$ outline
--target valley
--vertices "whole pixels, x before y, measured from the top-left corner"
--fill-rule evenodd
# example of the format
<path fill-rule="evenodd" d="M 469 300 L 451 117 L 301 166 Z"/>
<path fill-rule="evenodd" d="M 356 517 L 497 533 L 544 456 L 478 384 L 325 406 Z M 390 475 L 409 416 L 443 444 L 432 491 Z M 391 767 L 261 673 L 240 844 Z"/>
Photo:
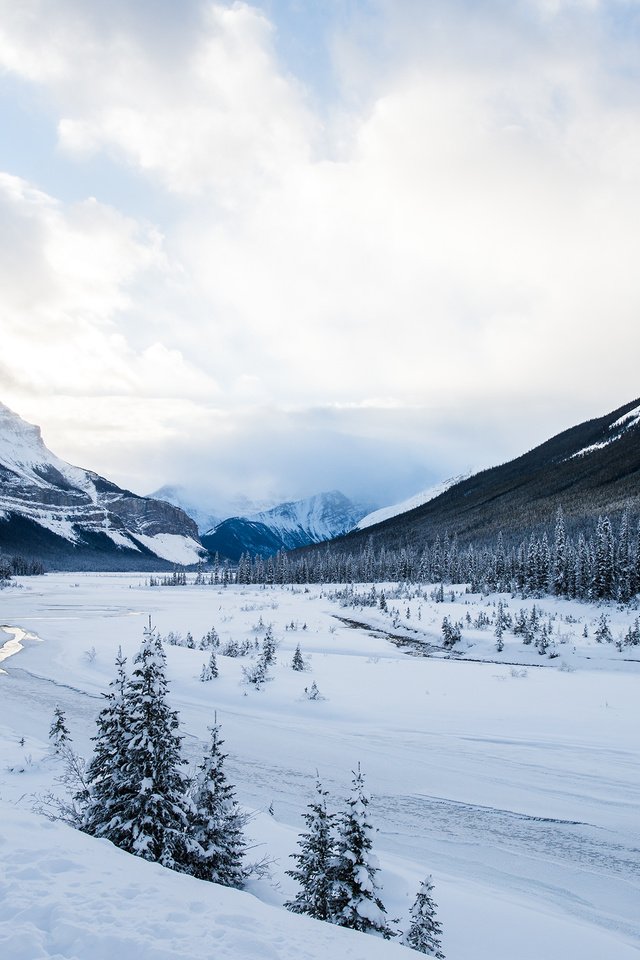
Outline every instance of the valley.
<path fill-rule="evenodd" d="M 307 935 L 302 956 L 351 955 L 340 930 L 286 913 L 279 908 L 295 887 L 285 873 L 317 771 L 337 808 L 348 794 L 351 771 L 361 762 L 371 803 L 383 899 L 389 916 L 404 922 L 419 879 L 432 872 L 447 960 L 483 960 L 636 957 L 640 944 L 637 904 L 640 891 L 640 768 L 637 743 L 639 648 L 598 643 L 593 635 L 604 609 L 614 639 L 624 635 L 638 615 L 634 609 L 549 598 L 525 601 L 505 595 L 470 594 L 456 586 L 453 601 L 433 602 L 427 589 L 385 584 L 388 610 L 343 605 L 344 585 L 276 587 L 195 585 L 190 574 L 186 586 L 151 587 L 145 574 L 91 574 L 20 578 L 0 592 L 0 622 L 21 631 L 22 649 L 4 659 L 0 676 L 1 804 L 8 823 L 17 812 L 38 829 L 30 797 L 57 788 L 55 763 L 48 758 L 47 735 L 55 704 L 63 706 L 76 749 L 87 757 L 102 694 L 112 678 L 118 645 L 130 660 L 137 649 L 149 614 L 160 635 L 199 639 L 214 626 L 220 638 L 217 679 L 203 684 L 198 679 L 208 652 L 165 642 L 172 705 L 179 709 L 185 757 L 196 764 L 216 712 L 229 754 L 228 771 L 243 807 L 255 813 L 247 832 L 272 861 L 270 878 L 253 879 L 244 895 L 229 891 L 252 916 L 264 908 L 254 898 L 275 907 L 293 945 L 300 923 L 321 928 L 317 955 Z M 481 612 L 490 619 L 500 601 L 513 613 L 536 604 L 555 632 L 559 655 L 551 659 L 507 631 L 499 654 L 492 627 L 473 627 Z M 114 855 L 126 876 L 160 870 L 169 897 L 202 899 L 212 886 L 142 862 L 74 831 L 69 841 L 78 865 L 94 855 L 107 873 Z M 252 658 L 221 655 L 226 643 L 261 640 L 269 624 L 279 645 L 270 680 L 259 690 L 244 682 L 243 669 Z M 442 648 L 441 622 L 444 614 L 465 624 L 455 656 Z M 401 947 L 360 935 L 362 957 L 405 955 Z M 38 906 L 32 902 L 8 931 L 38 930 Z M 160 928 L 146 944 L 150 957 L 175 955 Z M 196 926 L 187 941 L 190 957 L 206 957 Z M 117 878 L 96 882 L 102 896 L 119 897 Z M 291 670 L 291 658 L 298 643 L 309 668 L 301 673 Z M 272 956 L 254 945 L 253 952 L 236 947 L 235 957 Z M 308 700 L 304 692 L 315 681 L 323 699 Z M 23 887 L 28 874 L 13 879 L 16 898 Z M 388 635 L 411 641 L 406 653 Z M 28 958 L 10 938 L 16 960 Z M 72 910 L 64 923 L 79 924 Z M 67 829 L 56 825 L 51 841 Z M 323 935 L 339 938 L 329 947 Z"/>

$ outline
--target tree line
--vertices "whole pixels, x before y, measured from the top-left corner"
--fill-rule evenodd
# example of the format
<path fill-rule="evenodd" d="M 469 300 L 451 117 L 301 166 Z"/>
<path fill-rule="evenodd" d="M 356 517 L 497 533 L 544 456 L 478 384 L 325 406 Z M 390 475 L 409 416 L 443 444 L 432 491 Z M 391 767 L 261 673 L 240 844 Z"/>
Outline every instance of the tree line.
<path fill-rule="evenodd" d="M 425 583 L 469 583 L 473 592 L 506 590 L 536 597 L 548 594 L 584 600 L 611 600 L 627 603 L 640 592 L 640 521 L 624 512 L 615 530 L 608 517 L 600 517 L 590 535 L 581 532 L 575 537 L 568 536 L 562 511 L 559 507 L 550 536 L 532 533 L 516 544 L 508 545 L 500 532 L 493 543 L 479 547 L 470 544 L 464 547 L 445 533 L 420 549 L 409 547 L 393 550 L 382 547 L 375 550 L 369 542 L 358 552 L 347 552 L 335 544 L 291 554 L 281 553 L 266 559 L 243 555 L 236 569 L 218 581 L 252 584 L 371 583 L 400 582 Z"/>

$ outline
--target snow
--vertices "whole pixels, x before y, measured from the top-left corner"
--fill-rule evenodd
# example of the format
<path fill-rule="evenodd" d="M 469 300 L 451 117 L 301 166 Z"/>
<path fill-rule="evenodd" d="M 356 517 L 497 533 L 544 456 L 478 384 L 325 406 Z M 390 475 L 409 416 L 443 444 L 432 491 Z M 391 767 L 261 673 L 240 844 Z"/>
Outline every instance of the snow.
<path fill-rule="evenodd" d="M 43 443 L 39 427 L 27 423 L 0 402 L 0 463 L 35 485 L 45 488 L 50 485 L 37 470 L 54 468 L 73 486 L 81 489 L 96 504 L 98 497 L 93 481 L 87 471 L 69 464 L 59 458 L 49 451 Z"/>
<path fill-rule="evenodd" d="M 143 574 L 48 574 L 0 591 L 0 622 L 41 639 L 18 634 L 22 648 L 3 659 L 0 682 L 0 954 L 13 960 L 210 958 L 323 960 L 412 956 L 399 945 L 288 914 L 280 905 L 298 890 L 286 873 L 318 773 L 330 795 L 329 810 L 344 810 L 358 761 L 365 775 L 382 903 L 405 929 L 420 881 L 432 873 L 446 960 L 592 960 L 637 958 L 640 945 L 640 756 L 638 747 L 640 648 L 594 643 L 594 626 L 604 610 L 615 639 L 624 634 L 639 612 L 548 598 L 534 602 L 553 623 L 559 658 L 542 657 L 506 631 L 504 652 L 497 654 L 492 630 L 463 625 L 460 653 L 449 656 L 439 650 L 441 618 L 472 620 L 502 599 L 511 614 L 535 601 L 457 593 L 443 604 L 416 596 L 394 600 L 387 585 L 388 607 L 401 610 L 401 624 L 377 609 L 342 607 L 319 588 L 151 587 Z M 255 856 L 273 857 L 272 879 L 252 879 L 248 893 L 228 890 L 168 871 L 33 814 L 29 796 L 56 788 L 57 762 L 47 756 L 47 737 L 55 704 L 61 704 L 77 749 L 86 756 L 119 644 L 131 663 L 150 613 L 161 634 L 191 631 L 196 641 L 214 625 L 223 641 L 260 637 L 259 617 L 280 642 L 270 684 L 257 691 L 241 683 L 244 659 L 217 655 L 220 678 L 204 684 L 198 678 L 210 652 L 166 646 L 171 703 L 180 712 L 184 749 L 193 770 L 205 752 L 214 711 L 222 725 L 228 773 L 242 807 L 255 813 L 248 829 Z M 432 657 L 409 656 L 388 640 L 389 633 L 438 648 Z M 311 673 L 297 674 L 289 665 L 298 642 Z M 311 703 L 302 694 L 313 679 L 327 699 Z M 351 628 L 337 616 L 364 624 Z"/>
<path fill-rule="evenodd" d="M 639 405 L 626 413 L 613 424 L 612 425 L 611 429 L 622 427 L 628 428 L 640 422 L 640 405 Z"/>
<path fill-rule="evenodd" d="M 178 564 L 190 564 L 198 561 L 203 550 L 191 537 L 174 534 L 141 535 L 131 530 L 113 530 L 109 513 L 118 497 L 117 492 L 102 500 L 96 488 L 97 475 L 66 463 L 46 448 L 42 440 L 40 429 L 24 421 L 0 402 L 0 467 L 11 471 L 0 493 L 0 518 L 5 518 L 13 512 L 25 517 L 71 543 L 76 543 L 80 540 L 79 530 L 105 533 L 117 546 L 139 551 L 134 539 L 141 541 L 158 556 Z M 48 506 L 52 501 L 52 496 L 61 498 L 56 506 Z"/>
<path fill-rule="evenodd" d="M 629 429 L 640 423 L 640 406 L 629 411 L 612 424 L 608 428 L 613 435 L 601 442 L 597 442 L 582 449 L 572 455 L 569 459 L 584 456 L 594 451 L 602 449 L 619 439 Z"/>
<path fill-rule="evenodd" d="M 322 542 L 352 530 L 365 509 L 354 503 L 337 490 L 318 494 L 300 500 L 283 502 L 266 510 L 241 512 L 235 515 L 241 518 L 265 525 L 274 532 L 289 549 L 311 542 Z M 207 532 L 215 533 L 215 527 Z"/>
<path fill-rule="evenodd" d="M 207 960 L 317 960 L 321 958 L 344 958 L 350 960 L 392 960 L 416 956 L 407 949 L 385 943 L 268 906 L 250 895 L 180 875 L 120 851 L 104 841 L 94 840 L 68 827 L 50 823 L 19 809 L 1 804 L 0 845 L 4 853 L 4 878 L 0 887 L 0 949 L 7 960 L 34 960 L 47 957 L 68 960 Z"/>
<path fill-rule="evenodd" d="M 191 538 L 175 534 L 167 534 L 145 535 L 137 533 L 131 535 L 158 556 L 171 562 L 182 565 L 187 565 L 198 563 L 206 552 L 201 545 Z"/>
<path fill-rule="evenodd" d="M 423 505 L 439 496 L 447 490 L 469 477 L 471 473 L 467 473 L 443 481 L 423 491 L 400 503 L 381 508 L 369 514 L 359 521 L 355 529 L 362 530 Z"/>
<path fill-rule="evenodd" d="M 104 532 L 116 545 L 122 547 L 139 551 L 139 548 L 133 540 L 128 536 L 109 527 L 105 527 Z"/>

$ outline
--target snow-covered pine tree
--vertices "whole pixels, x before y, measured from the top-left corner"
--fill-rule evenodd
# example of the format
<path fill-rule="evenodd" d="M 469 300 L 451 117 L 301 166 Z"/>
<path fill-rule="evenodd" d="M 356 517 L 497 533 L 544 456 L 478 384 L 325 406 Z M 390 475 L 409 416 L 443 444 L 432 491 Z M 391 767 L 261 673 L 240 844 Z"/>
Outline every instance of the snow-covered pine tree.
<path fill-rule="evenodd" d="M 68 729 L 66 725 L 66 719 L 62 708 L 56 704 L 52 721 L 49 732 L 49 740 L 54 754 L 61 754 L 67 745 L 71 743 L 71 737 Z"/>
<path fill-rule="evenodd" d="M 597 643 L 608 642 L 612 642 L 613 638 L 609 626 L 609 621 L 607 615 L 603 612 L 600 617 L 594 635 Z"/>
<path fill-rule="evenodd" d="M 165 656 L 158 633 L 150 626 L 145 632 L 140 649 L 133 661 L 134 669 L 125 689 L 123 709 L 127 724 L 124 755 L 117 782 L 117 807 L 110 821 L 109 830 L 118 840 L 118 845 L 132 854 L 177 870 L 185 870 L 188 801 L 186 797 L 187 783 L 180 769 L 184 762 L 181 756 L 177 714 L 167 703 L 168 684 L 165 673 Z"/>
<path fill-rule="evenodd" d="M 441 948 L 441 939 L 442 931 L 441 926 L 436 917 L 436 905 L 433 899 L 433 885 L 431 876 L 428 876 L 421 884 L 410 913 L 411 918 L 409 928 L 403 939 L 403 943 L 416 951 L 440 960 L 444 960 L 444 955 Z"/>
<path fill-rule="evenodd" d="M 551 579 L 551 587 L 554 594 L 562 596 L 567 593 L 568 576 L 566 535 L 562 507 L 558 506 L 556 514 L 556 519 L 554 537 L 553 564 Z"/>
<path fill-rule="evenodd" d="M 189 835 L 192 842 L 189 855 L 189 872 L 199 878 L 231 887 L 242 888 L 247 877 L 242 863 L 246 844 L 242 828 L 242 817 L 235 799 L 233 786 L 228 782 L 224 770 L 224 762 L 227 756 L 221 749 L 224 742 L 220 737 L 220 727 L 216 716 L 212 729 L 209 750 L 198 770 L 192 792 L 192 807 L 190 815 Z"/>
<path fill-rule="evenodd" d="M 294 652 L 291 664 L 293 670 L 298 671 L 305 671 L 305 665 L 303 657 L 301 651 L 299 643 L 298 643 Z"/>
<path fill-rule="evenodd" d="M 63 787 L 67 798 L 61 799 L 53 793 L 45 794 L 41 799 L 40 810 L 51 819 L 60 820 L 76 828 L 81 828 L 83 813 L 88 794 L 86 776 L 86 761 L 73 751 L 71 736 L 67 727 L 65 715 L 61 707 L 56 704 L 49 734 L 51 753 L 60 766 L 61 772 L 54 780 Z"/>
<path fill-rule="evenodd" d="M 266 668 L 276 663 L 276 652 L 277 644 L 275 639 L 273 636 L 271 625 L 268 625 L 263 641 L 262 648 L 262 654 Z"/>
<path fill-rule="evenodd" d="M 316 783 L 317 799 L 308 805 L 308 813 L 302 814 L 308 830 L 300 834 L 298 839 L 299 853 L 291 855 L 298 865 L 295 869 L 285 872 L 297 881 L 301 888 L 294 900 L 284 903 L 285 907 L 294 913 L 305 914 L 324 921 L 331 920 L 331 896 L 333 880 L 333 860 L 334 848 L 333 831 L 335 816 L 328 812 L 326 801 L 328 794 L 322 787 L 319 778 Z"/>
<path fill-rule="evenodd" d="M 361 932 L 381 934 L 386 940 L 394 935 L 385 918 L 386 911 L 378 895 L 376 876 L 379 870 L 377 858 L 372 854 L 372 827 L 368 819 L 367 808 L 369 799 L 364 789 L 364 779 L 359 765 L 352 782 L 352 792 L 347 804 L 347 808 L 338 821 L 334 875 L 331 896 L 330 920 L 337 925 L 357 930 Z"/>
<path fill-rule="evenodd" d="M 595 554 L 595 563 L 593 589 L 594 597 L 601 599 L 611 599 L 614 594 L 615 572 L 615 546 L 613 534 L 609 517 L 599 517 L 596 531 Z"/>
<path fill-rule="evenodd" d="M 217 678 L 219 674 L 215 653 L 212 649 L 208 663 L 203 665 L 200 676 L 200 680 L 204 682 Z"/>
<path fill-rule="evenodd" d="M 125 708 L 126 660 L 119 647 L 116 662 L 117 673 L 106 696 L 106 703 L 97 719 L 97 733 L 93 738 L 95 745 L 93 755 L 87 768 L 88 797 L 84 813 L 82 829 L 92 835 L 108 839 L 118 846 L 123 845 L 124 837 L 118 826 L 122 819 L 118 817 L 118 810 L 123 798 L 119 786 L 121 774 L 126 758 L 126 745 L 129 734 Z"/>

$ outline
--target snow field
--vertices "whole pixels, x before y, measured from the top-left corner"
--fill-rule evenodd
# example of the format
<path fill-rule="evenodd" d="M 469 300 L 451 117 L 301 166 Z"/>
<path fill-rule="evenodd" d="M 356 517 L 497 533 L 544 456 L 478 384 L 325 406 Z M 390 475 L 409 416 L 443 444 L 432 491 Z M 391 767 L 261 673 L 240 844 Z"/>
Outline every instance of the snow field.
<path fill-rule="evenodd" d="M 0 591 L 0 621 L 40 636 L 2 663 L 8 674 L 0 677 L 0 721 L 3 725 L 0 779 L 4 832 L 16 868 L 10 887 L 22 904 L 20 926 L 45 944 L 33 957 L 77 956 L 47 937 L 47 922 L 28 876 L 20 877 L 20 863 L 37 856 L 14 845 L 14 816 L 28 820 L 43 842 L 41 864 L 60 856 L 45 850 L 79 842 L 73 862 L 101 864 L 88 896 L 115 898 L 111 923 L 128 943 L 116 948 L 124 959 L 147 943 L 150 957 L 213 955 L 198 952 L 203 924 L 182 906 L 189 885 L 212 886 L 162 870 L 58 825 L 50 828 L 29 814 L 26 794 L 46 790 L 56 773 L 43 754 L 55 702 L 64 707 L 77 750 L 88 754 L 100 695 L 112 678 L 118 644 L 130 659 L 138 648 L 148 613 L 161 633 L 191 631 L 196 641 L 214 625 L 222 640 L 263 637 L 256 625 L 270 623 L 280 644 L 272 681 L 257 691 L 241 683 L 244 660 L 217 655 L 220 678 L 204 684 L 197 679 L 210 652 L 166 646 L 173 704 L 181 713 L 185 753 L 192 764 L 199 760 L 215 710 L 221 720 L 229 774 L 242 804 L 259 812 L 247 831 L 257 844 L 256 855 L 275 857 L 272 881 L 251 881 L 251 895 L 212 888 L 194 898 L 232 895 L 247 906 L 245 917 L 254 937 L 260 899 L 278 905 L 295 892 L 286 875 L 305 805 L 312 799 L 316 768 L 336 807 L 342 809 L 354 767 L 360 761 L 371 798 L 370 817 L 379 830 L 373 847 L 381 862 L 382 898 L 390 916 L 405 919 L 421 879 L 433 872 L 447 960 L 633 957 L 638 956 L 640 871 L 640 757 L 638 751 L 638 664 L 630 662 L 637 647 L 619 654 L 611 644 L 596 645 L 592 633 L 601 609 L 567 601 L 535 600 L 565 636 L 560 658 L 548 660 L 506 632 L 504 652 L 497 654 L 492 630 L 462 629 L 466 657 L 499 662 L 469 662 L 408 656 L 383 636 L 343 625 L 335 615 L 369 624 L 373 628 L 439 642 L 442 615 L 461 620 L 469 609 L 474 617 L 498 598 L 460 597 L 440 605 L 420 599 L 390 600 L 414 633 L 392 626 L 391 616 L 372 608 L 340 608 L 317 588 L 147 587 L 143 575 L 59 575 L 21 580 L 22 587 Z M 194 926 L 192 945 L 184 921 L 167 922 L 152 939 L 139 901 L 119 895 L 125 860 L 134 872 L 152 869 Z M 307 957 L 352 956 L 330 939 L 344 932 L 315 924 Z M 260 955 L 237 932 L 236 957 L 288 957 L 287 946 L 266 938 Z M 390 956 L 401 947 L 366 937 L 362 957 Z M 638 614 L 606 607 L 614 637 Z M 297 674 L 288 666 L 297 642 L 311 663 L 311 671 Z M 302 692 L 314 679 L 326 700 L 311 703 Z M 277 910 L 286 929 L 311 922 Z M 186 938 L 190 952 L 171 953 L 172 936 Z M 502 597 L 513 613 L 534 603 Z M 53 873 L 39 867 L 53 888 Z M 63 875 L 73 883 L 74 867 Z M 590 637 L 581 636 L 586 619 Z"/>

